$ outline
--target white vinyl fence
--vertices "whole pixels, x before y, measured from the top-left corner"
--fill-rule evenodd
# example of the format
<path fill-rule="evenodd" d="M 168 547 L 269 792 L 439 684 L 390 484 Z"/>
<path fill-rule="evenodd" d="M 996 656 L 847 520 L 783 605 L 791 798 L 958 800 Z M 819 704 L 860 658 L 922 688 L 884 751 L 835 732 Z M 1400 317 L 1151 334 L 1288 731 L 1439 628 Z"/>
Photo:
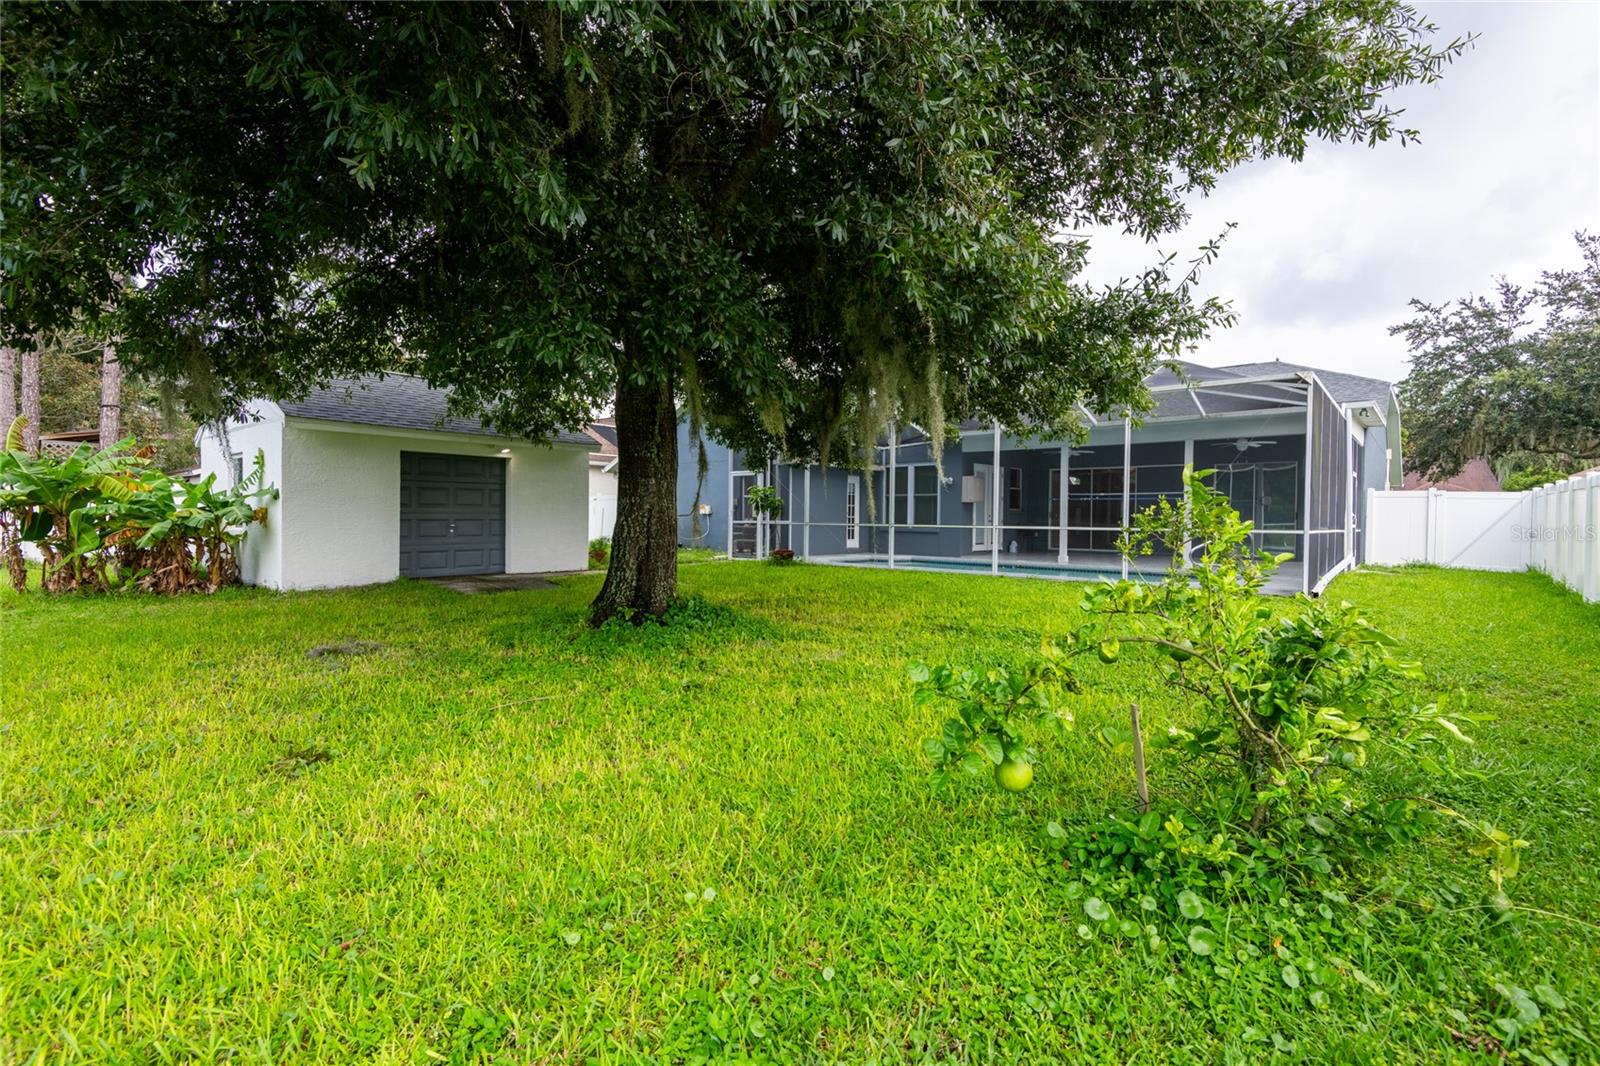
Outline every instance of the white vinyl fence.
<path fill-rule="evenodd" d="M 1363 561 L 1383 565 L 1423 562 L 1449 567 L 1503 571 L 1539 570 L 1593 602 L 1600 601 L 1600 474 L 1588 473 L 1524 492 L 1369 491 Z"/>
<path fill-rule="evenodd" d="M 613 495 L 590 495 L 589 500 L 589 540 L 611 536 L 617 513 L 617 497 Z"/>

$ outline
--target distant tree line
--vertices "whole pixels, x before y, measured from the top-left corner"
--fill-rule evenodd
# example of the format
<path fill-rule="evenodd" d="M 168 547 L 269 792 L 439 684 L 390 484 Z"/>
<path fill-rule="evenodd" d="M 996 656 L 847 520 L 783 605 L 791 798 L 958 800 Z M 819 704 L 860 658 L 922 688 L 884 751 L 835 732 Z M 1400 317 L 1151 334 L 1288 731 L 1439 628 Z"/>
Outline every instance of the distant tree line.
<path fill-rule="evenodd" d="M 1492 296 L 1470 295 L 1439 306 L 1413 299 L 1414 319 L 1391 327 L 1391 333 L 1405 337 L 1411 351 L 1411 372 L 1398 389 L 1406 411 L 1404 451 L 1406 467 L 1436 480 L 1451 477 L 1475 457 L 1486 457 L 1507 489 L 1526 488 L 1600 463 L 1600 235 L 1576 233 L 1583 264 L 1575 269 L 1545 271 L 1530 289 L 1500 278 Z"/>

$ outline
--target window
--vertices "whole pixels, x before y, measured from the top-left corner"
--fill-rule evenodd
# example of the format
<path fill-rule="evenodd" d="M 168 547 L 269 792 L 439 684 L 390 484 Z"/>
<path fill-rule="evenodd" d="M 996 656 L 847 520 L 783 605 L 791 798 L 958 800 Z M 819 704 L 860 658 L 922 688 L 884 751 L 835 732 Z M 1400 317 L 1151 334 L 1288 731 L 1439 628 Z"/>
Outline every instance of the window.
<path fill-rule="evenodd" d="M 858 548 L 860 535 L 859 516 L 860 479 L 857 475 L 850 475 L 847 480 L 845 499 L 845 547 L 851 549 Z"/>
<path fill-rule="evenodd" d="M 241 453 L 230 453 L 229 460 L 233 486 L 237 486 L 243 482 L 244 478 L 243 461 L 243 457 Z"/>
<path fill-rule="evenodd" d="M 1022 482 L 1022 468 L 1007 468 L 1007 509 L 1014 511 L 1020 511 L 1023 507 Z"/>
<path fill-rule="evenodd" d="M 897 467 L 894 491 L 893 522 L 898 525 L 936 525 L 938 521 L 939 480 L 933 464 L 917 464 Z M 909 497 L 910 502 L 909 519 L 907 502 Z"/>

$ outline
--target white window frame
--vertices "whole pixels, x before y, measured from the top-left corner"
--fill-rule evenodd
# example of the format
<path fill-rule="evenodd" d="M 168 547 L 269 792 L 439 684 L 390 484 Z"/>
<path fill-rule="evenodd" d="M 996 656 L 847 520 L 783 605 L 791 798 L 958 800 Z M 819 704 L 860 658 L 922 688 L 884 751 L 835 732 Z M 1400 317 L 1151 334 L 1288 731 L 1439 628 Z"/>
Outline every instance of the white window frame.
<path fill-rule="evenodd" d="M 1060 545 L 1060 533 L 1063 525 L 1062 512 L 1065 502 L 1061 495 L 1062 469 L 1058 466 L 1050 468 L 1048 480 L 1047 511 L 1047 519 L 1051 524 L 1047 532 L 1047 549 L 1058 550 Z M 1054 517 L 1049 516 L 1052 508 L 1055 512 Z"/>
<path fill-rule="evenodd" d="M 861 479 L 860 475 L 852 474 L 847 476 L 844 504 L 844 513 L 845 547 L 849 549 L 858 549 L 860 545 L 860 515 Z"/>
<path fill-rule="evenodd" d="M 890 500 L 890 516 L 899 528 L 924 528 L 937 527 L 941 521 L 942 493 L 934 463 L 897 463 L 894 490 L 894 498 Z M 920 496 L 926 497 L 930 494 L 920 494 L 915 491 L 915 474 L 920 467 L 935 471 L 933 490 L 931 494 L 935 510 L 931 522 L 915 522 L 915 501 Z M 906 521 L 900 521 L 896 516 L 896 509 L 902 492 L 907 496 Z"/>
<path fill-rule="evenodd" d="M 232 485 L 236 487 L 244 481 L 244 457 L 242 452 L 229 452 L 229 469 L 232 479 Z"/>
<path fill-rule="evenodd" d="M 1023 481 L 1023 472 L 1021 467 L 1008 467 L 1006 471 L 1006 493 L 1007 511 L 1021 512 L 1024 508 Z"/>

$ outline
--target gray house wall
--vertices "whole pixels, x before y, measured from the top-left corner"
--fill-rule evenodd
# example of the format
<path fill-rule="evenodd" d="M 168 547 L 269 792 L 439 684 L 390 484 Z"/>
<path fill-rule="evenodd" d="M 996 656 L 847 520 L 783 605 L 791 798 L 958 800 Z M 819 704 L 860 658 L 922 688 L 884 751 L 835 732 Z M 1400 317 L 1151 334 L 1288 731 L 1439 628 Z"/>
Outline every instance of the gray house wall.
<path fill-rule="evenodd" d="M 1134 488 L 1139 493 L 1180 493 L 1185 441 L 1192 441 L 1195 469 L 1214 468 L 1232 462 L 1301 464 L 1299 483 L 1303 486 L 1305 455 L 1304 412 L 1206 419 L 1161 421 L 1133 429 L 1132 465 L 1141 469 Z M 838 466 L 810 468 L 810 551 L 812 555 L 883 554 L 888 550 L 889 501 L 884 470 L 866 473 Z M 937 517 L 942 529 L 895 526 L 895 554 L 949 557 L 972 553 L 975 504 L 961 503 L 961 478 L 992 461 L 993 432 L 968 432 L 945 447 Z M 1020 551 L 1048 551 L 1048 531 L 1049 519 L 1049 477 L 1060 461 L 1061 443 L 1002 434 L 1000 466 L 1022 469 L 1022 508 L 1010 509 L 1003 480 L 1000 549 L 1005 553 L 1015 540 Z M 678 513 L 680 543 L 728 551 L 729 470 L 748 469 L 743 457 L 716 441 L 706 441 L 708 467 L 698 497 L 711 508 L 696 537 L 691 512 L 698 480 L 696 451 L 684 422 L 679 429 Z M 1386 487 L 1389 482 L 1389 428 L 1379 425 L 1366 430 L 1357 454 L 1357 528 L 1365 525 L 1366 487 Z M 1073 446 L 1068 473 L 1097 467 L 1122 468 L 1124 430 L 1119 422 L 1092 427 L 1086 443 Z M 785 499 L 790 536 L 775 528 L 773 544 L 786 543 L 801 552 L 806 515 L 804 467 L 773 464 L 774 481 Z M 846 481 L 851 475 L 862 478 L 859 547 L 847 550 L 843 526 Z M 901 466 L 933 461 L 927 443 L 898 445 L 895 460 Z M 1233 442 L 1240 437 L 1275 442 L 1240 452 Z M 1298 522 L 1303 525 L 1307 500 L 1297 497 Z M 887 448 L 879 450 L 879 463 L 887 462 Z M 868 514 L 869 479 L 874 514 Z"/>

